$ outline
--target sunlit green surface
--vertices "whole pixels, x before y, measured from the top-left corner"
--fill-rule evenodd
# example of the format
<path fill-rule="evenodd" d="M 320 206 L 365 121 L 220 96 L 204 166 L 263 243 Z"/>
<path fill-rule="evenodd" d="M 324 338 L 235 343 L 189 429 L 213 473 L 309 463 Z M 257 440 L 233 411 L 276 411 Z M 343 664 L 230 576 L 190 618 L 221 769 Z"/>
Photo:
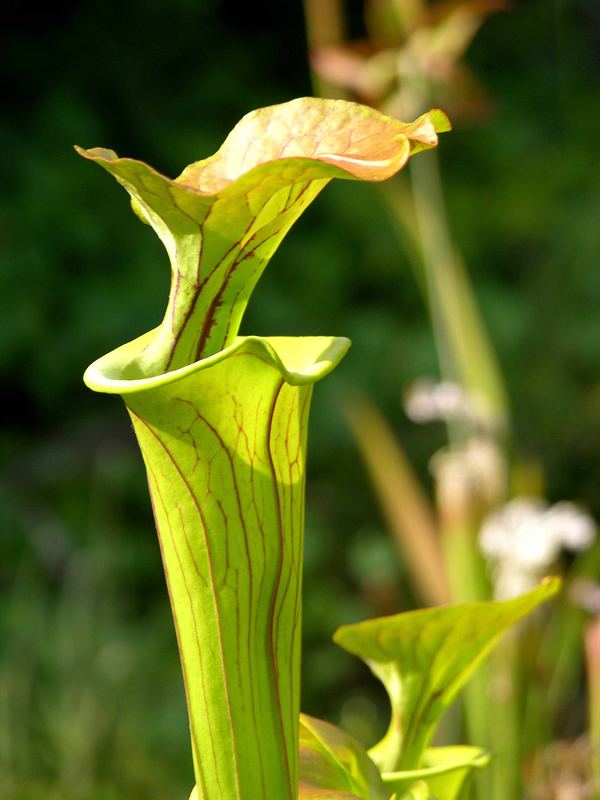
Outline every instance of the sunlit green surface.
<path fill-rule="evenodd" d="M 128 426 L 117 403 L 108 404 L 80 388 L 80 371 L 99 353 L 158 324 L 168 286 L 160 244 L 115 199 L 115 188 L 99 179 L 91 192 L 89 170 L 72 155 L 71 144 L 112 143 L 120 152 L 140 154 L 171 175 L 200 152 L 213 152 L 223 131 L 249 109 L 308 92 L 301 14 L 293 6 L 273 14 L 256 8 L 227 19 L 211 1 L 200 4 L 129 4 L 119 8 L 119 26 L 98 2 L 38 17 L 34 25 L 5 17 L 5 79 L 18 101 L 2 117 L 1 275 L 4 304 L 0 354 L 12 388 L 5 396 L 14 417 L 2 441 L 3 482 L 0 575 L 0 795 L 12 798 L 120 798 L 127 794 L 156 799 L 183 797 L 191 782 L 183 694 L 158 557 Z M 592 3 L 530 5 L 488 23 L 469 60 L 495 102 L 493 116 L 481 126 L 455 132 L 442 163 L 455 233 L 465 254 L 513 395 L 518 398 L 518 429 L 524 445 L 547 464 L 552 497 L 579 497 L 598 513 L 597 327 L 598 239 L 593 120 L 598 112 Z M 373 393 L 402 430 L 402 438 L 421 472 L 442 434 L 409 425 L 398 413 L 398 397 L 405 382 L 435 369 L 427 321 L 405 261 L 370 192 L 346 183 L 322 198 L 320 211 L 290 234 L 284 258 L 276 256 L 249 311 L 247 333 L 343 333 L 355 339 L 353 357 L 329 383 L 314 414 L 308 524 L 304 708 L 353 721 L 350 705 L 342 710 L 332 686 L 345 686 L 372 714 L 364 732 L 367 745 L 383 731 L 385 712 L 365 673 L 327 643 L 337 624 L 410 607 L 411 600 L 350 439 L 339 420 L 334 395 L 341 382 L 350 380 Z M 562 715 L 564 729 L 579 731 L 582 705 L 574 700 Z M 74 742 L 69 732 L 83 724 L 89 735 Z"/>

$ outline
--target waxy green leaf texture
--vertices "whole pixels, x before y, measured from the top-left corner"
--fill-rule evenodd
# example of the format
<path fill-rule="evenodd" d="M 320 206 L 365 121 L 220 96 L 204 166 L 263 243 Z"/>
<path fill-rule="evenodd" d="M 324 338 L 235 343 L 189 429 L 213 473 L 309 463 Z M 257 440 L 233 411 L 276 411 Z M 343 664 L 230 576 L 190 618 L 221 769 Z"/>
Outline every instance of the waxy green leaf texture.
<path fill-rule="evenodd" d="M 144 458 L 183 667 L 199 800 L 260 797 L 296 798 L 297 782 L 304 479 L 307 421 L 313 382 L 328 373 L 347 351 L 349 340 L 322 337 L 289 339 L 242 338 L 221 353 L 179 370 L 149 379 L 130 377 L 151 333 L 102 358 L 87 370 L 85 380 L 91 388 L 124 396 Z"/>
<path fill-rule="evenodd" d="M 437 132 L 449 130 L 448 118 L 439 110 L 427 113 L 414 122 L 405 124 L 366 107 L 344 101 L 303 98 L 249 113 L 237 124 L 216 155 L 188 166 L 176 180 L 169 179 L 141 161 L 119 157 L 111 150 L 97 148 L 77 151 L 109 171 L 129 192 L 138 215 L 152 226 L 166 248 L 171 263 L 172 279 L 168 307 L 161 326 L 140 356 L 140 366 L 147 376 L 182 367 L 215 353 L 234 342 L 249 296 L 268 262 L 292 224 L 333 177 L 380 182 L 402 169 L 410 155 L 437 144 Z"/>
<path fill-rule="evenodd" d="M 417 769 L 441 715 L 484 657 L 488 654 L 505 631 L 539 605 L 557 592 L 560 584 L 559 579 L 547 579 L 528 594 L 503 602 L 484 602 L 419 610 L 340 627 L 333 638 L 343 648 L 364 660 L 385 686 L 391 700 L 392 714 L 390 726 L 383 740 L 369 752 L 383 772 Z"/>

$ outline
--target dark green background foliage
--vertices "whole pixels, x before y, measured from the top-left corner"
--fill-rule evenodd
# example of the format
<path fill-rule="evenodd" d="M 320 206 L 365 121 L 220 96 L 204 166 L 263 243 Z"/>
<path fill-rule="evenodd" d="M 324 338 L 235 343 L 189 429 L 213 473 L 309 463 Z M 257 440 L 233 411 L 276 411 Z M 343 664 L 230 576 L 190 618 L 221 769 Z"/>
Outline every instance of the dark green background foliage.
<path fill-rule="evenodd" d="M 8 800 L 183 798 L 191 783 L 182 686 L 142 467 L 121 403 L 85 390 L 80 377 L 88 362 L 158 323 L 167 298 L 168 268 L 160 243 L 130 212 L 126 195 L 105 174 L 75 156 L 70 145 L 108 146 L 175 176 L 186 163 L 213 153 L 236 121 L 248 110 L 310 93 L 301 3 L 135 0 L 123 3 L 76 2 L 36 12 L 26 3 L 3 15 L 1 92 L 12 101 L 0 120 L 0 264 L 5 428 L 1 442 L 0 572 L 0 795 Z M 529 0 L 487 22 L 467 58 L 494 102 L 487 120 L 443 137 L 441 153 L 451 224 L 465 257 L 510 388 L 520 449 L 545 465 L 549 498 L 582 500 L 598 517 L 600 474 L 600 340 L 597 317 L 600 294 L 600 182 L 596 124 L 600 116 L 600 11 L 596 0 Z M 406 607 L 412 602 L 340 410 L 340 397 L 354 386 L 370 393 L 386 411 L 425 480 L 427 459 L 443 442 L 442 427 L 417 428 L 406 420 L 399 401 L 406 382 L 437 369 L 431 331 L 418 290 L 377 193 L 370 187 L 338 182 L 330 187 L 292 231 L 259 284 L 243 330 L 258 334 L 344 334 L 355 342 L 347 361 L 316 390 L 312 424 L 305 582 L 305 710 L 338 721 L 366 715 L 365 736 L 382 724 L 374 709 L 380 698 L 361 667 L 329 643 L 336 625 Z M 360 2 L 350 8 L 360 34 Z"/>

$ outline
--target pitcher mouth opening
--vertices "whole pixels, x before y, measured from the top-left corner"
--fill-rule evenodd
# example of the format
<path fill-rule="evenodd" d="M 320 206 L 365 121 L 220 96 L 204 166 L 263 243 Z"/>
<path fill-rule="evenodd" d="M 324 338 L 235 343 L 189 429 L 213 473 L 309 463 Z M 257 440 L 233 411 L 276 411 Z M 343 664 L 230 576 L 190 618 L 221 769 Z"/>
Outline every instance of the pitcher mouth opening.
<path fill-rule="evenodd" d="M 315 336 L 311 337 L 279 337 L 239 336 L 232 344 L 216 353 L 180 368 L 155 375 L 146 375 L 140 366 L 140 357 L 153 338 L 158 329 L 154 329 L 106 354 L 92 363 L 86 370 L 83 377 L 84 383 L 91 389 L 101 393 L 124 395 L 146 391 L 179 381 L 191 374 L 207 369 L 230 358 L 245 354 L 252 355 L 280 372 L 283 379 L 291 385 L 302 385 L 316 382 L 331 372 L 344 356 L 350 347 L 350 340 L 344 337 Z"/>

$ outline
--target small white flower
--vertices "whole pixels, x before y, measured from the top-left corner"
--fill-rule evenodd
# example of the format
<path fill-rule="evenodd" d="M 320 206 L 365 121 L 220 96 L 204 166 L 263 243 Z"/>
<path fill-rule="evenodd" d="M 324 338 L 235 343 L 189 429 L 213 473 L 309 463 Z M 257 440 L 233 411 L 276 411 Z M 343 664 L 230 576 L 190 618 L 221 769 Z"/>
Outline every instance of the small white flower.
<path fill-rule="evenodd" d="M 589 548 L 595 539 L 596 527 L 593 519 L 572 503 L 568 502 L 561 502 L 548 509 L 545 516 L 545 525 L 552 529 L 555 537 L 559 540 L 566 549 L 573 551 L 580 551 Z"/>
<path fill-rule="evenodd" d="M 405 397 L 404 408 L 409 418 L 416 423 L 422 423 L 439 420 L 464 419 L 472 419 L 475 415 L 474 403 L 468 393 L 459 385 L 449 381 L 436 382 L 426 378 L 416 380 L 409 388 Z"/>
<path fill-rule="evenodd" d="M 430 469 L 436 480 L 438 490 L 452 506 L 456 506 L 458 501 L 463 504 L 477 504 L 482 500 L 488 505 L 492 505 L 505 495 L 507 477 L 506 472 L 506 463 L 498 444 L 490 437 L 479 435 L 470 437 L 464 445 L 460 446 L 455 445 L 439 451 L 431 458 Z"/>
<path fill-rule="evenodd" d="M 511 597 L 533 587 L 560 555 L 561 549 L 580 550 L 588 548 L 595 538 L 595 524 L 591 517 L 571 503 L 563 502 L 550 507 L 546 502 L 536 498 L 521 497 L 513 500 L 488 516 L 481 527 L 479 542 L 481 550 L 492 566 L 496 596 L 503 598 Z"/>
<path fill-rule="evenodd" d="M 407 415 L 415 423 L 423 423 L 435 421 L 466 423 L 477 430 L 496 432 L 503 427 L 503 422 L 491 406 L 488 399 L 483 393 L 468 389 L 453 381 L 445 380 L 438 382 L 430 378 L 418 378 L 405 391 L 403 406 Z"/>

